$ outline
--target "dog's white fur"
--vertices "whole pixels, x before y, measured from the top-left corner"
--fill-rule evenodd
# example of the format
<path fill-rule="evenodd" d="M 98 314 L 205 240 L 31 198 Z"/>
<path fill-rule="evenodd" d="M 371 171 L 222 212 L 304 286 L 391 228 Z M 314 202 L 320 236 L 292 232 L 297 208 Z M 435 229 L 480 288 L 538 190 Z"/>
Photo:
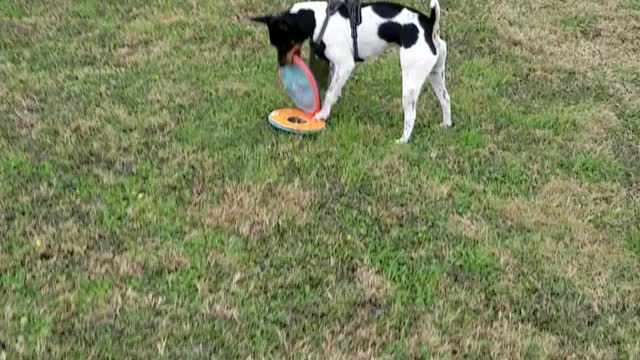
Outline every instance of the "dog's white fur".
<path fill-rule="evenodd" d="M 433 39 L 436 50 L 435 56 L 424 39 L 424 31 L 419 23 L 417 13 L 405 8 L 396 16 L 390 19 L 382 18 L 373 11 L 371 7 L 362 7 L 362 22 L 358 27 L 358 46 L 359 56 L 363 59 L 378 56 L 388 47 L 389 43 L 378 36 L 378 30 L 381 24 L 391 21 L 401 24 L 415 24 L 419 30 L 419 37 L 417 42 L 409 48 L 399 47 L 402 75 L 404 123 L 403 133 L 396 143 L 408 143 L 415 125 L 417 101 L 425 81 L 429 81 L 440 103 L 443 117 L 442 127 L 452 126 L 449 95 L 445 85 L 445 73 L 447 50 L 447 43 L 440 38 L 439 29 L 440 10 L 438 0 L 431 0 L 430 6 L 436 10 L 437 17 L 433 31 Z M 322 108 L 314 117 L 324 120 L 330 116 L 332 108 L 340 97 L 342 89 L 354 69 L 356 64 L 353 57 L 353 47 L 349 20 L 336 14 L 330 18 L 323 39 L 326 46 L 324 55 L 331 63 L 332 75 Z M 294 13 L 303 9 L 309 9 L 314 12 L 316 24 L 322 24 L 326 16 L 327 1 L 298 3 L 289 10 Z M 322 26 L 316 26 L 313 39 L 317 40 Z"/>

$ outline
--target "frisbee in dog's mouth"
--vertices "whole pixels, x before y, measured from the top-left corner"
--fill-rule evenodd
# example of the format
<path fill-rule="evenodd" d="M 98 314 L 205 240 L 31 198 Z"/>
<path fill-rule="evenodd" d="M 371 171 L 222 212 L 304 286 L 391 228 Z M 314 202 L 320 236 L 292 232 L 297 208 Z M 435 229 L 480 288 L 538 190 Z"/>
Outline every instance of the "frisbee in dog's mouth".
<path fill-rule="evenodd" d="M 280 67 L 279 72 L 281 81 L 285 90 L 288 95 L 299 109 L 308 113 L 313 114 L 317 113 L 320 108 L 320 99 L 319 92 L 316 80 L 312 72 L 302 59 L 298 55 L 294 55 L 292 64 L 286 66 Z"/>

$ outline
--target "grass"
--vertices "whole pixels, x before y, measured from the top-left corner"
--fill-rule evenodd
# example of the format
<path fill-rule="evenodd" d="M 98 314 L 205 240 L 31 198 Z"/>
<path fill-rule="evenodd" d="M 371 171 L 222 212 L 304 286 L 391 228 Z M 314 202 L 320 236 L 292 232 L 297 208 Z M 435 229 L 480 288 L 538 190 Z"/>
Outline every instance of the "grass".
<path fill-rule="evenodd" d="M 421 99 L 417 126 L 409 146 L 393 145 L 401 130 L 401 83 L 396 53 L 362 64 L 350 80 L 325 132 L 306 138 L 273 131 L 265 120 L 269 110 L 290 104 L 277 88 L 275 57 L 264 29 L 247 21 L 248 15 L 285 9 L 289 2 L 256 0 L 216 1 L 183 0 L 100 2 L 0 0 L 0 358 L 179 357 L 250 358 L 637 358 L 640 354 L 640 221 L 640 93 L 637 1 L 443 1 L 443 33 L 449 44 L 449 84 L 456 127 L 439 130 L 440 107 L 428 90 Z M 408 1 L 414 7 L 426 9 L 423 1 Z"/>

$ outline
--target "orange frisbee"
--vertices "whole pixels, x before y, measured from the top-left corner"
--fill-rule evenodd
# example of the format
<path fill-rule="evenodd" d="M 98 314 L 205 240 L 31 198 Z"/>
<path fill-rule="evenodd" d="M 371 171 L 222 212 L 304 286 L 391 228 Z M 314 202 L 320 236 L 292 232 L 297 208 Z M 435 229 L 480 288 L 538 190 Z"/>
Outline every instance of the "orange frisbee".
<path fill-rule="evenodd" d="M 321 131 L 325 128 L 325 121 L 314 119 L 314 115 L 297 109 L 279 109 L 272 112 L 268 118 L 271 125 L 281 130 L 294 133 L 303 134 L 309 134 Z"/>

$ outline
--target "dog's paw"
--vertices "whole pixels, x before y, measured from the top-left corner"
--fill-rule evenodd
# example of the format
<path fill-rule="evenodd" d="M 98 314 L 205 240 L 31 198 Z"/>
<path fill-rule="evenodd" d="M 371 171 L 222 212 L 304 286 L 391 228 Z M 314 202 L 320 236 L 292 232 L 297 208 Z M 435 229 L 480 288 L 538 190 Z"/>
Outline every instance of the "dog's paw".
<path fill-rule="evenodd" d="M 327 120 L 330 114 L 328 111 L 321 110 L 314 115 L 314 119 L 318 120 L 325 121 Z"/>
<path fill-rule="evenodd" d="M 440 125 L 441 128 L 450 128 L 452 127 L 452 123 L 448 123 L 442 122 Z"/>
<path fill-rule="evenodd" d="M 409 140 L 409 139 L 400 138 L 395 141 L 395 144 L 407 144 Z"/>

